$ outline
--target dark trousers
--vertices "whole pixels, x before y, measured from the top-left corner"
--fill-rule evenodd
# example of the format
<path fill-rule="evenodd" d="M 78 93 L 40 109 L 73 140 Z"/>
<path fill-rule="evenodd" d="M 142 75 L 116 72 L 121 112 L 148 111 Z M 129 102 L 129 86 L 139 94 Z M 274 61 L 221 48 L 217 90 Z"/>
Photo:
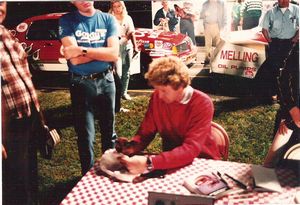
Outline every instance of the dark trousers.
<path fill-rule="evenodd" d="M 120 111 L 121 105 L 122 89 L 122 83 L 120 78 L 116 71 L 114 71 L 113 76 L 114 74 L 114 78 L 116 90 L 115 105 L 115 113 L 121 112 Z"/>
<path fill-rule="evenodd" d="M 189 19 L 184 19 L 184 18 L 180 20 L 180 33 L 182 33 L 189 36 L 194 44 L 195 46 L 196 44 L 196 43 L 194 31 L 194 25 L 193 21 Z"/>
<path fill-rule="evenodd" d="M 257 74 L 256 80 L 259 85 L 257 85 L 263 89 L 268 89 L 269 91 L 269 95 L 276 95 L 278 92 L 277 78 L 279 75 L 280 68 L 282 68 L 284 63 L 284 60 L 287 58 L 288 54 L 292 47 L 292 41 L 289 39 L 283 39 L 285 40 L 273 38 L 271 43 L 269 43 L 269 47 L 267 53 L 268 55 L 265 61 L 261 66 Z"/>
<path fill-rule="evenodd" d="M 9 122 L 5 133 L 3 133 L 2 139 L 2 143 L 6 149 L 8 158 L 2 161 L 2 166 L 3 180 L 2 189 L 3 205 L 26 205 L 37 204 L 38 186 L 37 157 L 37 141 L 33 131 L 33 123 L 34 117 L 25 118 L 16 120 Z"/>

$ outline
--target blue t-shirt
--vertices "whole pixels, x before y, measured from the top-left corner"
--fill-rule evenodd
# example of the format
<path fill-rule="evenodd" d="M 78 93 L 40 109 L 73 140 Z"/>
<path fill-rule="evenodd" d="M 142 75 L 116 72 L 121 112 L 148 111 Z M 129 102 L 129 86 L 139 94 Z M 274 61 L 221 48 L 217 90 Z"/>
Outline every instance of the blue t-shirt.
<path fill-rule="evenodd" d="M 75 38 L 77 42 L 78 46 L 98 48 L 96 47 L 107 47 L 107 39 L 112 36 L 116 36 L 118 35 L 116 22 L 113 16 L 109 14 L 97 10 L 95 14 L 91 17 L 87 17 L 82 15 L 77 11 L 66 14 L 60 18 L 59 23 L 59 38 L 61 39 L 67 36 L 70 36 Z M 105 71 L 108 67 L 110 63 L 102 61 L 95 60 L 88 63 L 77 65 L 72 64 L 68 60 L 69 71 L 77 74 L 84 75 L 101 72 Z"/>

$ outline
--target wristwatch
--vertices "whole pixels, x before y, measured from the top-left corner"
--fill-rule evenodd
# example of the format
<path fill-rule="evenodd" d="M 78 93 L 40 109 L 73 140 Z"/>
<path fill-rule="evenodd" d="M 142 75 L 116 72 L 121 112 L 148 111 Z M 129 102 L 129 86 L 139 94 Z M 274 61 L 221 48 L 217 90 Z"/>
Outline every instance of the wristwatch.
<path fill-rule="evenodd" d="M 82 55 L 85 56 L 86 55 L 88 51 L 86 50 L 88 49 L 83 47 L 82 50 Z"/>
<path fill-rule="evenodd" d="M 152 161 L 150 157 L 151 156 L 147 156 L 147 162 L 146 160 L 147 169 L 148 171 L 152 171 L 153 167 Z"/>

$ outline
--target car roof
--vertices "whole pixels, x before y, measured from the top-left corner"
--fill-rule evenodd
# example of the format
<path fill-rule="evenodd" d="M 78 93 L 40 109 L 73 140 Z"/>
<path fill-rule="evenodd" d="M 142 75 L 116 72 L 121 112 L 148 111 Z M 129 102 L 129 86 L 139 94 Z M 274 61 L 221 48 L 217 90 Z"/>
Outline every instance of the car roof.
<path fill-rule="evenodd" d="M 65 13 L 52 13 L 40 15 L 31 17 L 26 19 L 25 21 L 35 21 L 39 20 L 52 19 L 58 19 L 67 12 L 63 12 Z"/>

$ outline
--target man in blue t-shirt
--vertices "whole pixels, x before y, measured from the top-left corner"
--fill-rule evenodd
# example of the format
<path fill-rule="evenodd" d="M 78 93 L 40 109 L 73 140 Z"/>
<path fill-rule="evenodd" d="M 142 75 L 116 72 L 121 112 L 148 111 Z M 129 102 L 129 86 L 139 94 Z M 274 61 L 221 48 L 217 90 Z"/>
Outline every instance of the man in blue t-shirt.
<path fill-rule="evenodd" d="M 94 1 L 72 1 L 73 5 L 78 9 L 76 11 L 69 13 L 61 17 L 59 23 L 59 33 L 61 41 L 64 47 L 64 55 L 68 62 L 69 71 L 71 75 L 70 84 L 70 88 L 73 116 L 75 129 L 78 136 L 77 142 L 83 175 L 94 165 L 94 151 L 93 144 L 95 140 L 95 123 L 94 118 L 98 118 L 101 131 L 102 152 L 113 147 L 116 136 L 114 124 L 115 118 L 115 87 L 113 75 L 110 63 L 116 61 L 118 57 L 119 45 L 117 33 L 117 25 L 112 15 L 94 9 Z"/>

